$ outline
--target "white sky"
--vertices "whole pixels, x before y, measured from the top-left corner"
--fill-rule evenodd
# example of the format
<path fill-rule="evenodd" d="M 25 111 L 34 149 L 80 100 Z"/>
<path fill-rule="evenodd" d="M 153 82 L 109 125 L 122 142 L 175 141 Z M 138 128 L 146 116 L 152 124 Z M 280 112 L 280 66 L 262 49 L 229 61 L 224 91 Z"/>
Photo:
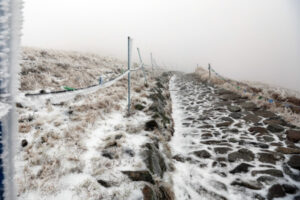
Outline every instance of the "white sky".
<path fill-rule="evenodd" d="M 117 57 L 126 60 L 127 36 L 133 37 L 135 47 L 140 47 L 144 61 L 149 62 L 151 51 L 158 64 L 165 64 L 186 71 L 193 71 L 197 64 L 206 66 L 209 61 L 215 69 L 225 76 L 241 80 L 249 80 L 265 82 L 293 89 L 300 91 L 300 0 L 294 0 L 147 0 L 25 0 L 24 14 L 23 45 L 30 46 L 81 51 L 88 51 L 104 55 Z M 134 48 L 134 54 L 137 59 L 136 52 Z"/>

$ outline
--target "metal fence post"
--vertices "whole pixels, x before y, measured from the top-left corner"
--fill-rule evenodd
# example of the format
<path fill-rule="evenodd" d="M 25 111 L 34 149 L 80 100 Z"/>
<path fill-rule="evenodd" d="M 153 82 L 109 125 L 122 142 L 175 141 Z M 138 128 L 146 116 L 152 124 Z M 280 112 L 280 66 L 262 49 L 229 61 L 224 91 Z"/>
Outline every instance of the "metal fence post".
<path fill-rule="evenodd" d="M 145 81 L 145 84 L 147 84 L 147 79 L 145 71 L 143 62 L 141 56 L 139 48 L 137 48 L 138 53 L 139 57 L 139 58 L 143 72 Z"/>
<path fill-rule="evenodd" d="M 130 78 L 131 78 L 130 74 L 131 66 L 130 67 L 131 63 L 131 57 L 130 53 L 131 49 L 131 39 L 128 35 L 128 115 L 130 115 L 130 106 L 131 102 L 130 95 L 130 88 L 131 90 L 130 85 L 131 85 L 130 82 Z"/>
<path fill-rule="evenodd" d="M 209 82 L 211 79 L 211 67 L 210 62 L 208 67 L 209 71 Z"/>

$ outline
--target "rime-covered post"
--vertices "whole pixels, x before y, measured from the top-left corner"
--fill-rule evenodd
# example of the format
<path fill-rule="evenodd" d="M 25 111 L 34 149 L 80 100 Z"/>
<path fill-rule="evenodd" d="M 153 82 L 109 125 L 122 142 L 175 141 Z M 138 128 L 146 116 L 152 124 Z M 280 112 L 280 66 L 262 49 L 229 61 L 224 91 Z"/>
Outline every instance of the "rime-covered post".
<path fill-rule="evenodd" d="M 145 84 L 147 84 L 147 80 L 145 71 L 143 62 L 141 56 L 139 48 L 137 48 L 138 53 L 139 57 L 139 58 L 143 72 L 145 81 Z"/>
<path fill-rule="evenodd" d="M 130 67 L 131 63 L 131 57 L 130 53 L 131 47 L 131 39 L 128 35 L 128 115 L 130 115 L 130 106 L 131 102 L 130 95 L 130 83 L 131 85 L 130 80 L 131 76 L 130 75 L 131 65 Z"/>
<path fill-rule="evenodd" d="M 16 194 L 14 182 L 14 152 L 15 146 L 14 141 L 17 130 L 17 119 L 15 107 L 15 98 L 18 86 L 17 78 L 18 72 L 18 54 L 20 38 L 21 10 L 21 4 L 20 0 L 0 0 L 0 73 L 0 155 L 0 199 L 12 200 L 16 200 Z"/>
<path fill-rule="evenodd" d="M 154 67 L 153 66 L 153 60 L 152 53 L 150 54 L 151 62 L 152 70 L 152 72 Z"/>

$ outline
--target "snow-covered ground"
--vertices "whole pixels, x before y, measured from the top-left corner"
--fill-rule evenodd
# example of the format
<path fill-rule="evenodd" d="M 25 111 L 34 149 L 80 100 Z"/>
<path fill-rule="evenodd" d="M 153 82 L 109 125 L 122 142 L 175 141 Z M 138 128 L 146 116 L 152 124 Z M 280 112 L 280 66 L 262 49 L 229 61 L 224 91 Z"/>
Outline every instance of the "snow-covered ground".
<path fill-rule="evenodd" d="M 298 178 L 290 178 L 294 175 L 286 174 L 286 163 L 291 156 L 278 151 L 278 145 L 284 148 L 289 147 L 293 148 L 300 154 L 299 144 L 291 145 L 288 141 L 284 143 L 284 138 L 283 129 L 273 134 L 271 130 L 265 123 L 266 115 L 274 116 L 276 115 L 268 111 L 261 111 L 265 117 L 257 116 L 250 111 L 244 110 L 244 105 L 245 99 L 238 99 L 227 101 L 221 100 L 217 89 L 208 85 L 204 84 L 189 76 L 179 76 L 172 77 L 170 82 L 170 86 L 173 109 L 173 117 L 175 124 L 175 131 L 170 144 L 173 157 L 176 169 L 173 174 L 174 189 L 176 198 L 181 200 L 196 199 L 262 199 L 266 197 L 271 200 L 276 195 L 272 193 L 272 187 L 277 184 L 287 184 L 296 190 L 289 194 L 283 194 L 283 196 L 276 196 L 286 199 L 293 199 L 299 192 L 297 188 L 299 176 L 297 170 L 293 171 Z M 261 130 L 261 134 L 251 133 L 251 126 Z M 237 110 L 233 112 L 228 110 L 228 106 L 236 106 L 232 108 Z M 235 95 L 226 97 L 233 98 Z"/>
<path fill-rule="evenodd" d="M 43 89 L 54 90 L 60 87 L 53 81 L 54 75 L 50 74 L 45 82 L 39 79 L 35 80 L 35 86 L 26 84 L 26 77 L 45 76 L 34 70 L 38 67 L 34 61 L 46 56 L 53 57 L 47 63 L 63 62 L 58 59 L 61 54 L 50 51 L 30 50 L 23 64 L 23 70 L 28 68 L 28 57 L 31 61 L 29 74 L 21 75 L 21 84 L 22 92 L 18 98 L 19 128 L 17 152 L 15 160 L 16 174 L 15 178 L 17 182 L 18 192 L 18 199 L 31 200 L 51 199 L 55 200 L 80 199 L 117 199 L 130 199 L 135 200 L 143 198 L 142 189 L 146 183 L 132 181 L 121 171 L 146 170 L 141 154 L 144 143 L 151 142 L 149 132 L 144 130 L 144 123 L 152 117 L 143 111 L 135 110 L 133 105 L 140 104 L 147 108 L 153 102 L 148 98 L 149 90 L 144 85 L 144 78 L 141 71 L 132 72 L 132 112 L 130 117 L 127 116 L 127 77 L 123 77 L 108 87 L 73 95 L 68 93 L 60 95 L 25 97 L 25 93 L 29 91 L 38 91 Z M 76 84 L 72 85 L 72 75 L 67 71 L 72 71 L 73 63 L 69 63 L 69 70 L 62 72 L 59 77 L 63 77 L 62 83 L 72 87 L 89 85 Z M 90 62 L 91 57 L 70 53 L 66 53 L 65 61 L 70 57 L 79 56 L 78 60 L 85 58 Z M 88 84 L 97 83 L 97 76 L 87 78 L 83 74 L 82 79 Z M 103 75 L 114 77 L 122 72 L 115 71 Z M 98 71 L 102 73 L 110 72 L 110 68 L 103 67 Z M 155 83 L 153 77 L 148 77 L 149 88 Z M 51 70 L 51 66 L 44 65 L 45 71 Z M 70 74 L 70 82 L 67 81 Z"/>

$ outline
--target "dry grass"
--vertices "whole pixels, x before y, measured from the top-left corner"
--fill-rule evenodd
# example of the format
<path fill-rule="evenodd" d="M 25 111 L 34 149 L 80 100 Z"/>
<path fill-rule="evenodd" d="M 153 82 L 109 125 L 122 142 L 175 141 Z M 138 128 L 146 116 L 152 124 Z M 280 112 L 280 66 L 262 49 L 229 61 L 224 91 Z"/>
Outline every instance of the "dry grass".
<path fill-rule="evenodd" d="M 259 83 L 244 82 L 240 82 L 229 79 L 223 80 L 216 76 L 213 72 L 211 77 L 210 82 L 222 88 L 230 90 L 242 96 L 247 96 L 250 100 L 254 102 L 258 105 L 266 108 L 281 115 L 288 121 L 296 125 L 300 125 L 300 113 L 295 112 L 288 108 L 284 106 L 287 103 L 298 106 L 300 105 L 300 94 L 294 91 L 286 89 L 276 87 L 272 87 L 268 85 Z M 209 81 L 209 72 L 201 67 L 198 67 L 195 72 L 203 81 Z M 276 103 L 269 103 L 267 99 L 273 99 Z M 262 99 L 259 97 L 263 97 Z"/>

